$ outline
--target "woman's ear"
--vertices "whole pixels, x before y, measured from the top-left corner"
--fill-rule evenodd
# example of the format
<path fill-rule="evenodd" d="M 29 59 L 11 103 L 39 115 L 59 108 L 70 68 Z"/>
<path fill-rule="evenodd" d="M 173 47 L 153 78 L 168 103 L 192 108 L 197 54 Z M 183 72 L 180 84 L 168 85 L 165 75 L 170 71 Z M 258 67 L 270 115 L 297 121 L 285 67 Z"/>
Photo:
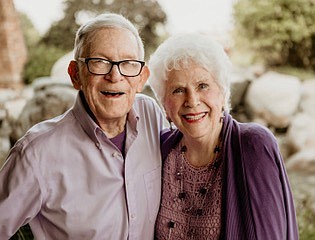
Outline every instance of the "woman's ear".
<path fill-rule="evenodd" d="M 141 93 L 145 84 L 149 77 L 150 76 L 150 72 L 147 66 L 144 66 L 139 77 L 140 77 L 140 78 L 137 88 L 137 93 Z"/>
<path fill-rule="evenodd" d="M 70 62 L 68 66 L 68 73 L 71 79 L 71 81 L 73 85 L 73 86 L 76 90 L 80 90 L 81 88 L 81 84 L 80 82 L 78 69 L 77 62 L 73 60 L 71 61 Z"/>

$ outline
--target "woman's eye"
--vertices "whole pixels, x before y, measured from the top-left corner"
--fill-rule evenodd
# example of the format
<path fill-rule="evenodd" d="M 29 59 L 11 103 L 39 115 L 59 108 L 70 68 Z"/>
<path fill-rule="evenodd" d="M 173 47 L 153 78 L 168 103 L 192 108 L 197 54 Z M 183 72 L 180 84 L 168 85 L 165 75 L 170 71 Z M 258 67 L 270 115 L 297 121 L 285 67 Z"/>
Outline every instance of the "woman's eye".
<path fill-rule="evenodd" d="M 201 89 L 205 89 L 208 88 L 208 84 L 204 83 L 200 83 L 202 84 L 199 84 L 199 88 Z"/>

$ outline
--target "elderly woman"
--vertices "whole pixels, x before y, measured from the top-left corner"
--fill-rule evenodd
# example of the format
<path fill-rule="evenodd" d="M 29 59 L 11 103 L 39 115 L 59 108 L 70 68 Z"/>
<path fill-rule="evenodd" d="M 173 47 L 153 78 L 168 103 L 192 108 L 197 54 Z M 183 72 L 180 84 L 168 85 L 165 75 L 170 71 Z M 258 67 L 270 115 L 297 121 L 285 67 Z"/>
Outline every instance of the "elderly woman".
<path fill-rule="evenodd" d="M 162 135 L 163 176 L 161 205 L 156 223 L 156 239 L 220 239 L 243 240 L 266 239 L 271 240 L 298 239 L 298 232 L 293 201 L 288 179 L 283 161 L 275 138 L 269 130 L 264 127 L 254 123 L 238 123 L 229 113 L 229 100 L 230 96 L 229 69 L 231 65 L 227 56 L 221 46 L 204 35 L 196 34 L 189 34 L 171 37 L 162 44 L 151 57 L 149 64 L 151 75 L 149 81 L 157 97 L 165 109 L 167 119 L 175 125 L 177 129 L 166 130 Z"/>

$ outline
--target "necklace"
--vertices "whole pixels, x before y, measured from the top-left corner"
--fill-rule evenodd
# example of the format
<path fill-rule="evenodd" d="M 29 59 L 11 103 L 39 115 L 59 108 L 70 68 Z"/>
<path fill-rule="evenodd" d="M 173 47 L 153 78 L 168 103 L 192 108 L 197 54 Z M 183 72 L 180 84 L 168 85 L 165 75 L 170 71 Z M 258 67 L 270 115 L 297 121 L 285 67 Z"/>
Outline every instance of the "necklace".
<path fill-rule="evenodd" d="M 200 195 L 204 198 L 203 199 L 201 206 L 198 208 L 197 206 L 195 213 L 191 212 L 194 206 L 192 206 L 184 211 L 188 213 L 190 212 L 193 215 L 199 216 L 202 215 L 202 208 L 208 191 L 212 184 L 213 171 L 217 169 L 220 165 L 221 162 L 219 157 L 218 156 L 221 150 L 221 146 L 216 146 L 214 152 L 215 153 L 214 162 L 210 164 L 207 166 L 208 174 L 207 185 L 202 187 L 198 190 Z M 178 195 L 178 198 L 182 201 L 186 199 L 187 195 L 187 194 L 184 189 L 185 177 L 183 169 L 184 169 L 184 161 L 188 161 L 185 155 L 187 151 L 187 147 L 185 145 L 181 147 L 181 158 L 180 165 L 176 173 L 176 178 L 180 183 L 180 187 Z"/>
<path fill-rule="evenodd" d="M 205 210 L 205 203 L 211 189 L 213 182 L 216 178 L 216 174 L 214 174 L 214 171 L 219 168 L 222 161 L 222 155 L 221 151 L 222 147 L 221 135 L 219 138 L 219 142 L 214 149 L 214 161 L 200 171 L 206 171 L 207 176 L 206 178 L 205 185 L 200 187 L 196 187 L 197 184 L 194 179 L 193 188 L 192 192 L 188 192 L 185 190 L 185 186 L 190 180 L 186 179 L 184 164 L 189 165 L 189 162 L 186 157 L 187 149 L 185 145 L 181 146 L 179 156 L 179 160 L 176 165 L 175 178 L 178 183 L 179 188 L 175 197 L 181 204 L 183 206 L 182 211 L 187 217 L 187 224 L 188 226 L 187 237 L 192 239 L 197 236 L 196 231 L 199 226 L 195 224 L 198 222 L 198 218 L 204 215 L 206 215 Z M 176 221 L 172 220 L 168 222 L 169 233 L 168 239 L 172 239 L 171 238 L 172 229 L 176 227 Z"/>

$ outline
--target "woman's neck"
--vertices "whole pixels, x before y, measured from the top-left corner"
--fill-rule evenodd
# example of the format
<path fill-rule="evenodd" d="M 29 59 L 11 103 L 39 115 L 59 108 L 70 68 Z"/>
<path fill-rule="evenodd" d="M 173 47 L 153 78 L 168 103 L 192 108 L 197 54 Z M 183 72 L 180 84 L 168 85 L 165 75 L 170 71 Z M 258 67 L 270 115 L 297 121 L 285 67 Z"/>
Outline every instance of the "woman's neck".
<path fill-rule="evenodd" d="M 220 135 L 222 128 L 222 124 L 220 124 L 220 128 L 219 126 L 216 131 L 214 131 L 212 135 L 205 138 L 201 139 L 188 138 L 184 136 L 182 140 L 182 145 L 185 145 L 187 149 L 186 156 L 186 157 L 190 164 L 196 167 L 201 167 L 206 166 L 214 162 L 215 160 L 215 149 L 219 144 L 220 146 Z"/>

